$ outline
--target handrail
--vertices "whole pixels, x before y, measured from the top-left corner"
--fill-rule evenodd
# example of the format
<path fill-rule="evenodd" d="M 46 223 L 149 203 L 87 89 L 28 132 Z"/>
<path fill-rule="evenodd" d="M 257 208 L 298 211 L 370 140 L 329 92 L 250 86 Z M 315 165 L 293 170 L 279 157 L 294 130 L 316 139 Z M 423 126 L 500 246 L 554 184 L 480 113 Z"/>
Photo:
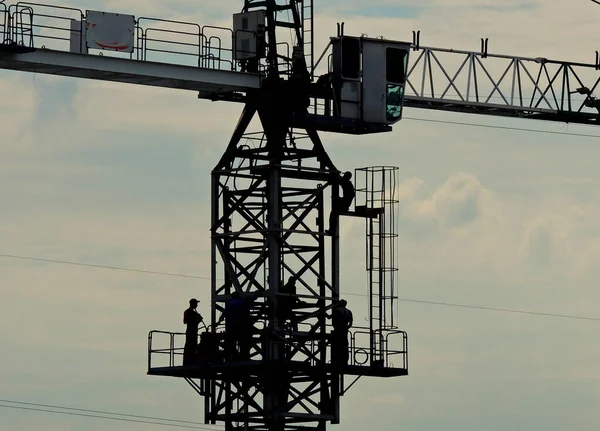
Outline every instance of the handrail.
<path fill-rule="evenodd" d="M 3 2 L 6 0 L 0 0 L 0 6 L 2 7 L 0 10 L 0 14 L 2 14 L 2 18 L 0 22 L 0 34 L 1 40 L 0 38 L 0 43 L 5 43 L 5 42 L 8 38 L 6 32 L 8 27 L 7 25 L 8 13 L 8 9 L 5 3 Z"/>
<path fill-rule="evenodd" d="M 175 361 L 176 351 L 183 351 L 183 347 L 179 348 L 175 348 L 175 337 L 179 335 L 185 336 L 186 333 L 172 332 L 154 330 L 149 332 L 148 337 L 148 369 L 150 370 L 152 367 L 152 354 L 168 354 L 168 366 L 172 367 L 176 366 Z M 159 334 L 168 335 L 169 340 L 169 344 L 168 348 L 153 349 L 153 343 L 155 334 Z"/>
<path fill-rule="evenodd" d="M 385 368 L 400 368 L 407 369 L 408 363 L 408 349 L 407 342 L 408 336 L 405 331 L 388 329 L 374 330 L 372 334 L 369 328 L 364 328 L 360 327 L 355 330 L 350 332 L 350 341 L 349 350 L 351 354 L 349 364 L 352 365 L 365 365 L 368 360 L 373 365 L 381 366 Z M 391 349 L 389 338 L 397 335 L 402 335 L 402 349 Z M 381 335 L 384 341 L 382 345 L 379 349 L 374 349 L 371 345 L 371 335 L 376 336 Z M 395 356 L 402 356 L 402 366 L 396 366 L 390 359 Z M 356 356 L 365 354 L 367 358 L 362 362 L 358 360 Z M 362 342 L 357 341 L 358 338 L 362 339 Z"/>
<path fill-rule="evenodd" d="M 86 14 L 83 10 L 76 8 L 21 1 L 9 6 L 2 0 L 0 4 L 0 44 L 13 44 L 31 48 L 42 48 L 69 52 L 71 48 L 70 44 L 73 33 L 80 33 L 82 42 L 81 52 L 129 58 L 141 61 L 149 61 L 173 64 L 183 64 L 216 70 L 241 71 L 240 65 L 234 60 L 235 38 L 233 30 L 229 28 L 183 21 L 143 16 L 135 18 L 133 52 L 127 53 L 112 51 L 105 51 L 89 48 L 85 41 L 85 26 Z M 71 30 L 71 24 L 74 20 L 81 23 L 81 31 Z"/>
<path fill-rule="evenodd" d="M 408 369 L 408 340 L 406 331 L 394 330 L 385 330 L 379 331 L 384 339 L 383 348 L 373 353 L 369 344 L 372 333 L 366 328 L 359 327 L 350 331 L 350 342 L 348 347 L 350 355 L 348 365 L 355 366 L 376 367 L 394 369 Z M 183 349 L 186 334 L 182 332 L 173 332 L 154 330 L 148 333 L 148 371 L 156 367 L 152 359 L 167 356 L 167 367 L 181 366 L 179 357 L 183 358 Z M 319 359 L 318 354 L 322 346 L 323 340 L 318 337 L 313 339 L 309 338 L 297 349 L 306 356 L 305 361 L 312 366 L 318 365 Z M 288 348 L 295 346 L 293 342 L 284 336 L 278 335 L 275 342 Z M 390 337 L 402 336 L 401 348 L 390 349 Z M 162 342 L 157 346 L 159 335 L 166 336 L 167 340 Z M 396 366 L 392 360 L 399 357 L 401 362 Z M 312 325 L 300 323 L 303 327 Z M 301 331 L 306 333 L 311 331 Z M 221 337 L 222 333 L 217 333 Z"/>

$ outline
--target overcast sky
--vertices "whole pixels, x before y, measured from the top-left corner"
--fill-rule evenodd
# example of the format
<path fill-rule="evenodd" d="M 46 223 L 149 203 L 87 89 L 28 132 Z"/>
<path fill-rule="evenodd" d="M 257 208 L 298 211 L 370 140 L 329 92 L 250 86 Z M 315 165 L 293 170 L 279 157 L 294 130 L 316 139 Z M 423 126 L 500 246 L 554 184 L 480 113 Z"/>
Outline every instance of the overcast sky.
<path fill-rule="evenodd" d="M 600 138 L 580 137 L 572 134 L 600 134 L 592 127 L 409 110 L 391 134 L 366 137 L 322 135 L 327 149 L 340 170 L 387 163 L 400 166 L 400 297 L 410 299 L 600 318 L 600 193 Z M 242 106 L 198 101 L 195 93 L 9 72 L 0 72 L 0 253 L 209 277 L 209 173 L 220 157 Z M 331 429 L 388 431 L 596 430 L 600 421 L 600 322 L 402 302 L 399 307 L 401 327 L 410 333 L 410 376 L 390 380 L 362 379 L 342 400 L 342 424 Z M 181 316 L 191 296 L 201 299 L 200 311 L 208 315 L 209 281 L 38 262 L 0 257 L 0 343 L 1 349 L 0 398 L 202 422 L 204 405 L 194 391 L 182 380 L 146 376 L 147 332 L 152 329 L 183 331 Z M 490 37 L 489 52 L 587 62 L 594 62 L 600 7 L 587 0 L 406 0 L 362 2 L 333 0 L 316 2 L 317 50 L 323 49 L 337 22 L 346 21 L 346 33 L 410 40 L 412 30 L 421 30 L 422 45 L 478 50 L 480 37 Z M 229 26 L 231 14 L 240 11 L 242 1 L 150 0 L 65 1 L 64 5 Z M 0 430 L 144 430 L 162 427 L 0 408 Z M 342 293 L 360 294 L 367 292 L 361 254 L 345 250 L 362 250 L 362 226 L 343 221 Z M 413 118 L 513 127 L 564 133 L 550 134 L 417 121 Z M 364 319 L 364 297 L 346 296 L 357 320 Z"/>

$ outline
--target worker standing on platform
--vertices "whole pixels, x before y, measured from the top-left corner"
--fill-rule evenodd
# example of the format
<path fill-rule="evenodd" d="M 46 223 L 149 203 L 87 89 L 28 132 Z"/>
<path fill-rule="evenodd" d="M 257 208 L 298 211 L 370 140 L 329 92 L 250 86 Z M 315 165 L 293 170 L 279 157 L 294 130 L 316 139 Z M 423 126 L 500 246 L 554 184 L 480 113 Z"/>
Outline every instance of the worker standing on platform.
<path fill-rule="evenodd" d="M 333 330 L 331 334 L 332 362 L 334 366 L 345 366 L 348 362 L 348 333 L 353 323 L 353 314 L 346 306 L 348 302 L 342 299 L 333 307 L 331 316 L 326 316 L 332 320 Z"/>
<path fill-rule="evenodd" d="M 184 311 L 183 319 L 183 323 L 187 325 L 186 330 L 186 340 L 184 348 L 183 366 L 193 364 L 195 356 L 198 340 L 198 327 L 201 322 L 203 322 L 203 318 L 200 313 L 197 312 L 198 300 L 194 298 L 189 301 L 190 307 Z"/>
<path fill-rule="evenodd" d="M 337 233 L 338 218 L 340 215 L 348 212 L 356 194 L 355 189 L 351 181 L 352 176 L 351 172 L 347 171 L 341 176 L 334 180 L 334 184 L 339 184 L 342 190 L 342 196 L 335 198 L 332 203 L 332 209 L 329 220 L 329 234 L 334 235 Z"/>
<path fill-rule="evenodd" d="M 278 308 L 278 316 L 279 324 L 283 327 L 288 319 L 290 323 L 290 328 L 293 332 L 298 330 L 298 323 L 294 317 L 294 306 L 299 303 L 304 303 L 295 296 L 297 292 L 296 289 L 296 279 L 292 275 L 288 280 L 281 288 L 279 292 L 287 296 L 283 296 L 279 299 Z"/>

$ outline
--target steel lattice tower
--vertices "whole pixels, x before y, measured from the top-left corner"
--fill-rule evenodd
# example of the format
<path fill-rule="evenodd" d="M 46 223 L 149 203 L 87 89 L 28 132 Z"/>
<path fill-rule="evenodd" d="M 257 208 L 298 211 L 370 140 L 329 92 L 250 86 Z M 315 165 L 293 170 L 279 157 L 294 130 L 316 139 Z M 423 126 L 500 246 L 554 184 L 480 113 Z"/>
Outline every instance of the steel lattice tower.
<path fill-rule="evenodd" d="M 283 62 L 275 47 L 277 29 L 292 26 L 297 48 L 304 55 L 305 21 L 312 21 L 304 2 L 291 0 L 286 6 L 276 5 L 274 1 L 246 1 L 246 12 L 258 7 L 266 9 L 268 41 L 267 62 L 269 86 L 248 101 L 227 150 L 212 174 L 212 194 L 213 304 L 213 323 L 233 290 L 260 295 L 252 310 L 257 330 L 253 337 L 251 359 L 259 359 L 259 364 L 237 365 L 239 373 L 212 380 L 208 389 L 209 418 L 213 423 L 223 421 L 231 428 L 236 427 L 273 430 L 311 428 L 325 429 L 326 421 L 339 422 L 340 375 L 327 368 L 326 306 L 339 297 L 338 256 L 338 236 L 326 234 L 325 192 L 337 170 L 327 155 L 315 129 L 310 127 L 300 130 L 294 129 L 294 117 L 306 113 L 308 105 L 301 89 L 306 77 L 293 75 L 290 58 Z M 288 278 L 296 280 L 296 297 L 303 302 L 294 313 L 294 324 L 286 326 L 279 312 L 280 304 L 291 299 L 280 291 Z M 264 130 L 252 134 L 247 129 L 256 114 Z M 287 9 L 293 19 L 285 24 L 276 17 Z M 301 63 L 300 72 L 308 71 Z M 225 279 L 224 283 L 217 283 L 216 279 Z M 288 80 L 279 79 L 285 73 Z M 213 332 L 222 328 L 215 325 Z"/>
<path fill-rule="evenodd" d="M 247 106 L 227 153 L 213 172 L 212 191 L 213 302 L 218 305 L 213 310 L 213 322 L 233 290 L 260 295 L 253 308 L 257 331 L 253 338 L 251 359 L 258 359 L 261 364 L 236 365 L 237 369 L 247 377 L 242 385 L 225 379 L 213 381 L 210 388 L 211 420 L 231 420 L 235 418 L 261 429 L 283 429 L 281 424 L 315 422 L 324 426 L 324 420 L 338 420 L 337 405 L 340 378 L 327 369 L 327 342 L 325 308 L 338 294 L 338 239 L 324 234 L 326 217 L 324 207 L 328 181 L 335 169 L 325 153 L 316 133 L 309 130 L 303 134 L 293 131 L 289 122 L 290 112 L 281 111 L 282 104 L 275 90 L 268 99 L 263 96 L 256 104 Z M 296 325 L 285 325 L 278 311 L 280 302 L 290 300 L 288 294 L 280 294 L 283 285 L 291 276 L 296 279 L 296 297 L 303 301 L 294 314 Z M 244 145 L 239 145 L 244 127 L 254 113 L 258 114 L 265 130 L 257 136 L 250 134 L 244 136 Z M 242 401 L 237 408 L 224 401 Z M 332 251 L 329 261 L 325 258 L 327 249 Z M 225 283 L 217 283 L 216 279 L 225 279 Z"/>

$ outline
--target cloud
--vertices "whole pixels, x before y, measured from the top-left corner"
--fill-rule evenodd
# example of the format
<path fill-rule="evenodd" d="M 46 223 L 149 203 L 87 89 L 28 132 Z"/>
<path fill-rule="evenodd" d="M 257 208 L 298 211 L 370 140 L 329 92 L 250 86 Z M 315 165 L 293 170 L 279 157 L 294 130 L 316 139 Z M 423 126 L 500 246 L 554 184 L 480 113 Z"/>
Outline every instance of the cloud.
<path fill-rule="evenodd" d="M 548 283 L 561 292 L 576 279 L 580 284 L 579 291 L 588 291 L 583 286 L 592 286 L 598 274 L 595 263 L 599 255 L 598 239 L 600 232 L 595 221 L 600 214 L 600 206 L 596 203 L 583 203 L 558 191 L 542 196 L 523 199 L 513 192 L 502 192 L 485 185 L 475 174 L 459 173 L 437 183 L 417 178 L 408 178 L 398 185 L 396 192 L 399 202 L 397 217 L 399 237 L 395 254 L 401 275 L 400 290 L 406 289 L 406 274 L 444 286 L 473 280 L 476 284 L 459 290 L 469 293 L 474 304 L 488 304 L 492 297 L 509 307 L 513 306 L 509 292 L 516 294 L 524 289 L 544 295 L 543 303 L 552 306 Z M 365 225 L 358 219 L 343 219 L 342 226 L 343 268 L 361 268 L 365 258 L 364 246 Z M 350 292 L 363 291 L 366 278 L 366 271 L 361 279 L 351 275 L 344 276 L 342 283 L 345 287 L 354 286 Z M 486 300 L 485 291 L 474 287 L 478 283 L 497 286 L 499 290 Z M 566 301 L 577 309 L 583 306 L 574 296 Z M 413 297 L 419 297 L 427 291 L 416 289 Z M 585 316 L 594 312 L 586 307 Z M 583 186 L 591 192 L 593 185 Z M 451 294 L 447 300 L 452 303 Z"/>
<path fill-rule="evenodd" d="M 459 173 L 452 176 L 435 188 L 419 179 L 408 179 L 399 186 L 399 210 L 398 220 L 401 250 L 405 252 L 411 263 L 421 267 L 429 264 L 430 259 L 437 259 L 450 267 L 454 266 L 481 267 L 490 265 L 490 260 L 507 260 L 502 255 L 511 245 L 506 242 L 509 237 L 514 234 L 501 199 L 491 190 L 484 187 L 477 177 L 472 174 Z M 429 259 L 423 259 L 421 255 L 428 255 Z"/>
<path fill-rule="evenodd" d="M 427 198 L 418 201 L 419 192 L 425 186 L 423 181 L 412 178 L 399 186 L 400 203 L 403 216 L 416 222 L 423 221 L 435 221 L 438 226 L 451 227 L 460 227 L 475 221 L 484 215 L 488 209 L 487 205 L 493 197 L 483 187 L 477 178 L 471 174 L 460 173 L 451 177 Z"/>
<path fill-rule="evenodd" d="M 522 248 L 525 258 L 534 264 L 542 265 L 546 265 L 556 260 L 562 260 L 569 257 L 572 245 L 569 243 L 570 229 L 569 222 L 565 217 L 548 215 L 550 216 L 541 216 L 537 218 L 527 227 Z"/>

